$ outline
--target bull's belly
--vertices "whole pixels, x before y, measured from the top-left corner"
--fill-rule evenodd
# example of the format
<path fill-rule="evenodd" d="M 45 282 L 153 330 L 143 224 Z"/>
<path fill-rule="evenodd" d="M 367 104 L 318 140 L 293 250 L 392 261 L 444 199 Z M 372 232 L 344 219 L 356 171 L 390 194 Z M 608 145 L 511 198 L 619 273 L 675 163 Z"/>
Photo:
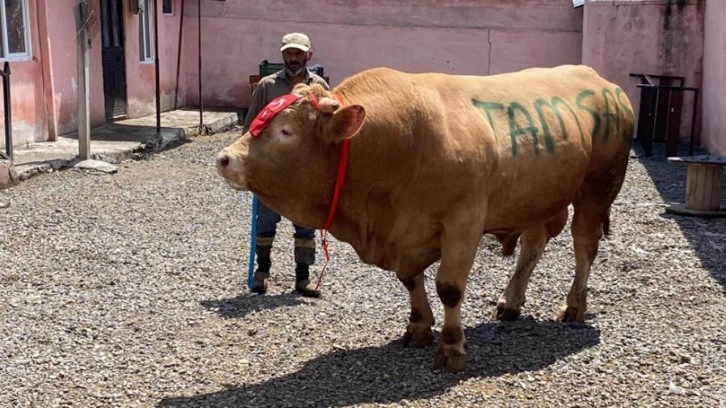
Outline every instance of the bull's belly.
<path fill-rule="evenodd" d="M 558 154 L 537 156 L 532 154 L 523 154 L 519 157 L 500 160 L 498 167 L 487 180 L 481 199 L 486 212 L 484 222 L 486 231 L 499 232 L 520 232 L 536 224 L 546 222 L 558 214 L 576 199 L 589 172 L 590 159 L 578 144 L 560 144 Z"/>
<path fill-rule="evenodd" d="M 520 233 L 534 226 L 543 224 L 555 217 L 568 207 L 575 198 L 576 193 L 549 198 L 540 196 L 539 199 L 533 199 L 525 202 L 521 201 L 505 203 L 498 205 L 490 205 L 485 217 L 484 228 L 484 233 Z"/>
<path fill-rule="evenodd" d="M 366 229 L 367 233 L 359 237 L 355 243 L 351 243 L 361 260 L 367 264 L 374 265 L 382 269 L 404 274 L 408 271 L 419 273 L 439 259 L 441 255 L 441 246 L 440 233 L 436 223 L 424 221 L 406 210 L 405 215 L 394 217 L 387 217 L 374 227 L 370 225 Z"/>
<path fill-rule="evenodd" d="M 400 242 L 393 245 L 384 246 L 366 245 L 361 251 L 354 247 L 358 255 L 363 262 L 367 264 L 373 265 L 385 270 L 401 273 L 405 276 L 409 275 L 412 277 L 419 273 L 435 262 L 440 259 L 441 253 L 438 241 L 436 245 L 406 245 L 402 246 Z"/>

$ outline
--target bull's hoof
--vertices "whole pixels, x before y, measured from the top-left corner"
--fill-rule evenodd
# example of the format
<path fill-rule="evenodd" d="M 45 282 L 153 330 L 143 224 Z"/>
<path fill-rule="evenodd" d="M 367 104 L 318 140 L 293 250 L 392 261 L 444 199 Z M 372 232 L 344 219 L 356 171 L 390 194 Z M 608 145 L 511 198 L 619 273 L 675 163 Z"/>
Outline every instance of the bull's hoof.
<path fill-rule="evenodd" d="M 520 315 L 521 311 L 517 309 L 506 308 L 499 305 L 494 311 L 492 317 L 497 320 L 504 321 L 512 321 L 518 319 Z"/>
<path fill-rule="evenodd" d="M 585 313 L 585 308 L 572 307 L 566 305 L 562 307 L 557 319 L 557 321 L 564 322 L 573 322 L 584 323 L 585 319 L 584 317 Z"/>
<path fill-rule="evenodd" d="M 434 369 L 439 369 L 445 372 L 451 372 L 451 373 L 463 371 L 466 367 L 466 353 L 450 349 L 446 349 L 439 347 L 435 357 Z"/>
<path fill-rule="evenodd" d="M 401 337 L 400 341 L 404 346 L 417 348 L 429 346 L 433 344 L 434 340 L 433 334 L 431 328 L 427 331 L 423 330 L 415 331 L 407 330 L 405 334 Z"/>
<path fill-rule="evenodd" d="M 525 304 L 526 300 L 524 297 L 521 302 L 517 306 L 517 304 L 513 302 L 507 302 L 507 298 L 504 296 L 502 296 L 497 303 L 497 308 L 493 311 L 492 316 L 493 319 L 503 321 L 512 321 L 518 319 L 521 313 L 521 307 Z"/>

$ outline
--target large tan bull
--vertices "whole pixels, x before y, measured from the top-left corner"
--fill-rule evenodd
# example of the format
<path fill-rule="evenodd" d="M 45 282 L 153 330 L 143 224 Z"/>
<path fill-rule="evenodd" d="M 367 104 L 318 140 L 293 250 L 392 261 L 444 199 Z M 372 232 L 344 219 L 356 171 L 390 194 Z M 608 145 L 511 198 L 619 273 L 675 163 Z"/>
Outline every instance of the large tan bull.
<path fill-rule="evenodd" d="M 395 272 L 410 294 L 411 313 L 403 340 L 409 346 L 432 345 L 434 319 L 424 287 L 424 269 L 440 259 L 435 286 L 444 308 L 444 322 L 434 366 L 453 372 L 466 368 L 465 341 L 460 314 L 466 283 L 483 233 L 492 233 L 506 243 L 520 237 L 520 252 L 513 276 L 499 301 L 494 315 L 501 319 L 516 318 L 523 303 L 527 283 L 549 237 L 558 234 L 565 223 L 569 203 L 574 209 L 571 231 L 574 243 L 575 277 L 558 319 L 565 321 L 583 321 L 586 308 L 587 280 L 604 229 L 607 233 L 609 210 L 624 180 L 633 130 L 633 115 L 629 100 L 620 88 L 583 66 L 564 66 L 485 77 L 403 73 L 383 68 L 369 70 L 348 78 L 329 93 L 319 86 L 297 85 L 292 97 L 278 103 L 258 122 L 253 137 L 249 132 L 218 154 L 218 171 L 234 189 L 253 191 L 267 205 L 299 225 L 322 229 L 329 214 L 341 151 L 348 138 L 350 151 L 346 178 L 330 233 L 353 247 L 364 262 Z"/>

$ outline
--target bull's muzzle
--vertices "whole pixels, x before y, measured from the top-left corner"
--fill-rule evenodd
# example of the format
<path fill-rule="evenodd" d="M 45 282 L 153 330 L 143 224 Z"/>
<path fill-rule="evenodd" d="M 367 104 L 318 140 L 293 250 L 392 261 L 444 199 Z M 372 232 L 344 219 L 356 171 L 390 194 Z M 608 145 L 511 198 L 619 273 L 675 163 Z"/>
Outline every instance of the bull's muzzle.
<path fill-rule="evenodd" d="M 217 156 L 217 168 L 220 175 L 223 175 L 225 167 L 226 168 L 227 168 L 230 162 L 230 158 L 228 154 L 224 152 L 220 152 Z"/>
<path fill-rule="evenodd" d="M 217 166 L 217 170 L 220 176 L 225 179 L 230 186 L 239 190 L 246 190 L 247 188 L 244 175 L 244 170 L 240 159 L 236 155 L 229 153 L 226 148 L 223 152 L 218 153 L 216 161 Z"/>

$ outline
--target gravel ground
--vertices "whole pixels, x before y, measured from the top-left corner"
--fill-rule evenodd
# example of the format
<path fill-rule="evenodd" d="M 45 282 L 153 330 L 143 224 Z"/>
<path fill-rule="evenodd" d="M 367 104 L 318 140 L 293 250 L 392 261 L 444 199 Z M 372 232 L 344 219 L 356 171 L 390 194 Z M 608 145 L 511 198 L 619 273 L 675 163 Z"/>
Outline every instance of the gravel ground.
<path fill-rule="evenodd" d="M 404 332 L 409 298 L 393 274 L 361 263 L 347 244 L 331 241 L 332 259 L 321 299 L 305 299 L 293 294 L 292 228 L 286 221 L 276 243 L 270 292 L 266 296 L 249 295 L 245 289 L 249 235 L 250 196 L 230 189 L 216 174 L 212 157 L 237 135 L 236 131 L 198 138 L 184 146 L 123 165 L 115 175 L 68 170 L 39 176 L 1 193 L 11 204 L 0 212 L 0 407 L 100 406 L 359 407 L 726 407 L 726 219 L 691 218 L 664 213 L 665 204 L 684 200 L 685 166 L 666 162 L 661 151 L 648 158 L 633 153 L 625 186 L 613 208 L 611 237 L 603 242 L 590 279 L 589 311 L 585 325 L 554 323 L 554 319 L 571 281 L 573 261 L 570 236 L 564 234 L 551 241 L 533 277 L 520 321 L 499 323 L 489 317 L 513 267 L 515 259 L 502 259 L 493 240 L 483 238 L 462 311 L 468 342 L 468 367 L 464 373 L 448 374 L 432 370 L 435 347 L 407 350 L 394 341 Z M 435 294 L 431 268 L 427 285 L 436 318 L 442 320 L 441 304 Z"/>

